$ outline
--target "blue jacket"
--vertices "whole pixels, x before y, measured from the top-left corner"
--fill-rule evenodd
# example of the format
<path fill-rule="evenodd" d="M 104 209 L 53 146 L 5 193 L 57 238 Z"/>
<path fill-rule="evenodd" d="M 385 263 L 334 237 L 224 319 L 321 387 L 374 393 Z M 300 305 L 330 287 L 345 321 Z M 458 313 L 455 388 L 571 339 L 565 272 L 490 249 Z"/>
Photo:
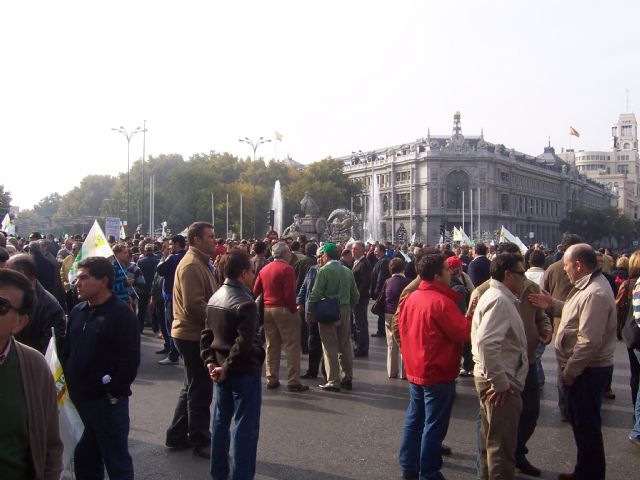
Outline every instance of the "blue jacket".
<path fill-rule="evenodd" d="M 305 277 L 298 294 L 296 300 L 296 305 L 304 305 L 305 312 L 308 311 L 308 300 L 313 288 L 315 281 L 316 275 L 318 271 L 318 267 L 317 264 L 311 266 L 308 271 Z"/>

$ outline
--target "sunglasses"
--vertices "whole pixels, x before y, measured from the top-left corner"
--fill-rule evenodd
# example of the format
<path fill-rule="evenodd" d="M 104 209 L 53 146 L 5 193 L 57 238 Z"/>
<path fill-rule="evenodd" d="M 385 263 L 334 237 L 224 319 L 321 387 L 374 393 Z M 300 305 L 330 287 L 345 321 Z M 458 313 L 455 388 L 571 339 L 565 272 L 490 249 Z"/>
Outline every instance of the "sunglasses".
<path fill-rule="evenodd" d="M 4 315 L 8 313 L 12 309 L 19 313 L 20 313 L 20 310 L 13 306 L 9 300 L 5 298 L 1 297 L 0 298 L 0 315 Z"/>
<path fill-rule="evenodd" d="M 524 270 L 520 271 L 510 270 L 511 273 L 523 276 L 525 276 L 525 272 Z"/>

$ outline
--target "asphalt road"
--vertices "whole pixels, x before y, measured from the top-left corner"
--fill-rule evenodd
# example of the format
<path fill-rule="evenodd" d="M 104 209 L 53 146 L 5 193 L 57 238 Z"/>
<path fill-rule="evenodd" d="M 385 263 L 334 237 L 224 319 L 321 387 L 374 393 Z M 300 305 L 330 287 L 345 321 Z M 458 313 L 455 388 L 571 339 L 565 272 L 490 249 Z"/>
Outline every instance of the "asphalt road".
<path fill-rule="evenodd" d="M 263 397 L 260 438 L 258 448 L 257 479 L 302 480 L 392 479 L 400 477 L 397 455 L 408 394 L 406 381 L 386 378 L 386 339 L 372 337 L 369 358 L 354 360 L 354 388 L 351 392 L 331 393 L 317 389 L 318 381 L 302 380 L 310 385 L 310 392 L 292 393 L 282 389 L 274 391 L 263 390 Z M 161 347 L 161 341 L 147 330 L 142 336 L 142 360 L 130 403 L 131 413 L 130 447 L 138 479 L 210 479 L 208 461 L 192 455 L 190 451 L 170 451 L 164 447 L 164 433 L 171 419 L 182 381 L 182 366 L 160 366 L 155 363 L 162 357 L 153 353 Z M 640 450 L 626 440 L 632 423 L 633 413 L 628 382 L 629 372 L 627 353 L 622 343 L 617 345 L 613 390 L 618 398 L 603 401 L 603 427 L 609 479 L 637 479 L 640 465 Z M 547 349 L 542 361 L 548 378 L 544 389 L 538 426 L 529 444 L 529 461 L 543 470 L 543 478 L 556 478 L 558 473 L 572 471 L 575 458 L 575 446 L 570 426 L 561 422 L 556 405 L 555 362 L 552 349 Z M 453 455 L 445 457 L 443 473 L 447 479 L 475 479 L 475 421 L 478 405 L 472 378 L 458 379 L 457 394 L 446 443 L 452 447 Z M 303 355 L 302 372 L 306 369 L 307 358 Z M 375 325 L 374 317 L 370 317 L 370 327 Z M 286 363 L 283 358 L 282 377 Z M 520 474 L 517 478 L 531 478 Z"/>

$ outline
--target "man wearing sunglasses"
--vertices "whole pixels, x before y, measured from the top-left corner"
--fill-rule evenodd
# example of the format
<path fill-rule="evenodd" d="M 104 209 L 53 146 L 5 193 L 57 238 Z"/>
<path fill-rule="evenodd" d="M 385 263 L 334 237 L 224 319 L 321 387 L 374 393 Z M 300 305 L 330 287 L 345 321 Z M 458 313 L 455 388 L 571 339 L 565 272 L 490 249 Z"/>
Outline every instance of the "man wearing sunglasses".
<path fill-rule="evenodd" d="M 527 352 L 527 341 L 524 326 L 518 310 L 519 298 L 524 287 L 525 273 L 522 256 L 518 254 L 503 253 L 498 255 L 491 263 L 490 287 L 479 300 L 473 316 L 471 335 L 473 359 L 475 363 L 474 380 L 480 403 L 481 430 L 480 435 L 480 478 L 514 478 L 516 462 L 517 427 L 522 407 L 521 396 L 529 368 Z"/>
<path fill-rule="evenodd" d="M 34 291 L 28 279 L 21 273 L 7 269 L 0 269 L 0 409 L 2 416 L 0 423 L 0 470 L 3 478 L 59 479 L 62 472 L 62 456 L 63 446 L 59 436 L 56 388 L 50 370 L 42 355 L 35 350 L 18 342 L 13 338 L 29 321 L 29 315 L 35 300 Z"/>

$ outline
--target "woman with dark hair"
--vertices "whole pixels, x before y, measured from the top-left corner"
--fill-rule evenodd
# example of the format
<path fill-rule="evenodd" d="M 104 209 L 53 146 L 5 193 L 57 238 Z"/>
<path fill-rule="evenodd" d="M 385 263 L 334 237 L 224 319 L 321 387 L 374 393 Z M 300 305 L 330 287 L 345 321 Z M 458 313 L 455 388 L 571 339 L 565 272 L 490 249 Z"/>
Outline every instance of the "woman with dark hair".
<path fill-rule="evenodd" d="M 385 281 L 383 288 L 384 293 L 385 315 L 385 327 L 387 343 L 387 372 L 389 378 L 405 378 L 400 350 L 398 345 L 394 340 L 391 326 L 392 318 L 398 306 L 400 296 L 405 287 L 411 282 L 405 277 L 404 273 L 406 264 L 402 258 L 394 258 L 389 263 L 389 269 L 392 276 Z"/>

